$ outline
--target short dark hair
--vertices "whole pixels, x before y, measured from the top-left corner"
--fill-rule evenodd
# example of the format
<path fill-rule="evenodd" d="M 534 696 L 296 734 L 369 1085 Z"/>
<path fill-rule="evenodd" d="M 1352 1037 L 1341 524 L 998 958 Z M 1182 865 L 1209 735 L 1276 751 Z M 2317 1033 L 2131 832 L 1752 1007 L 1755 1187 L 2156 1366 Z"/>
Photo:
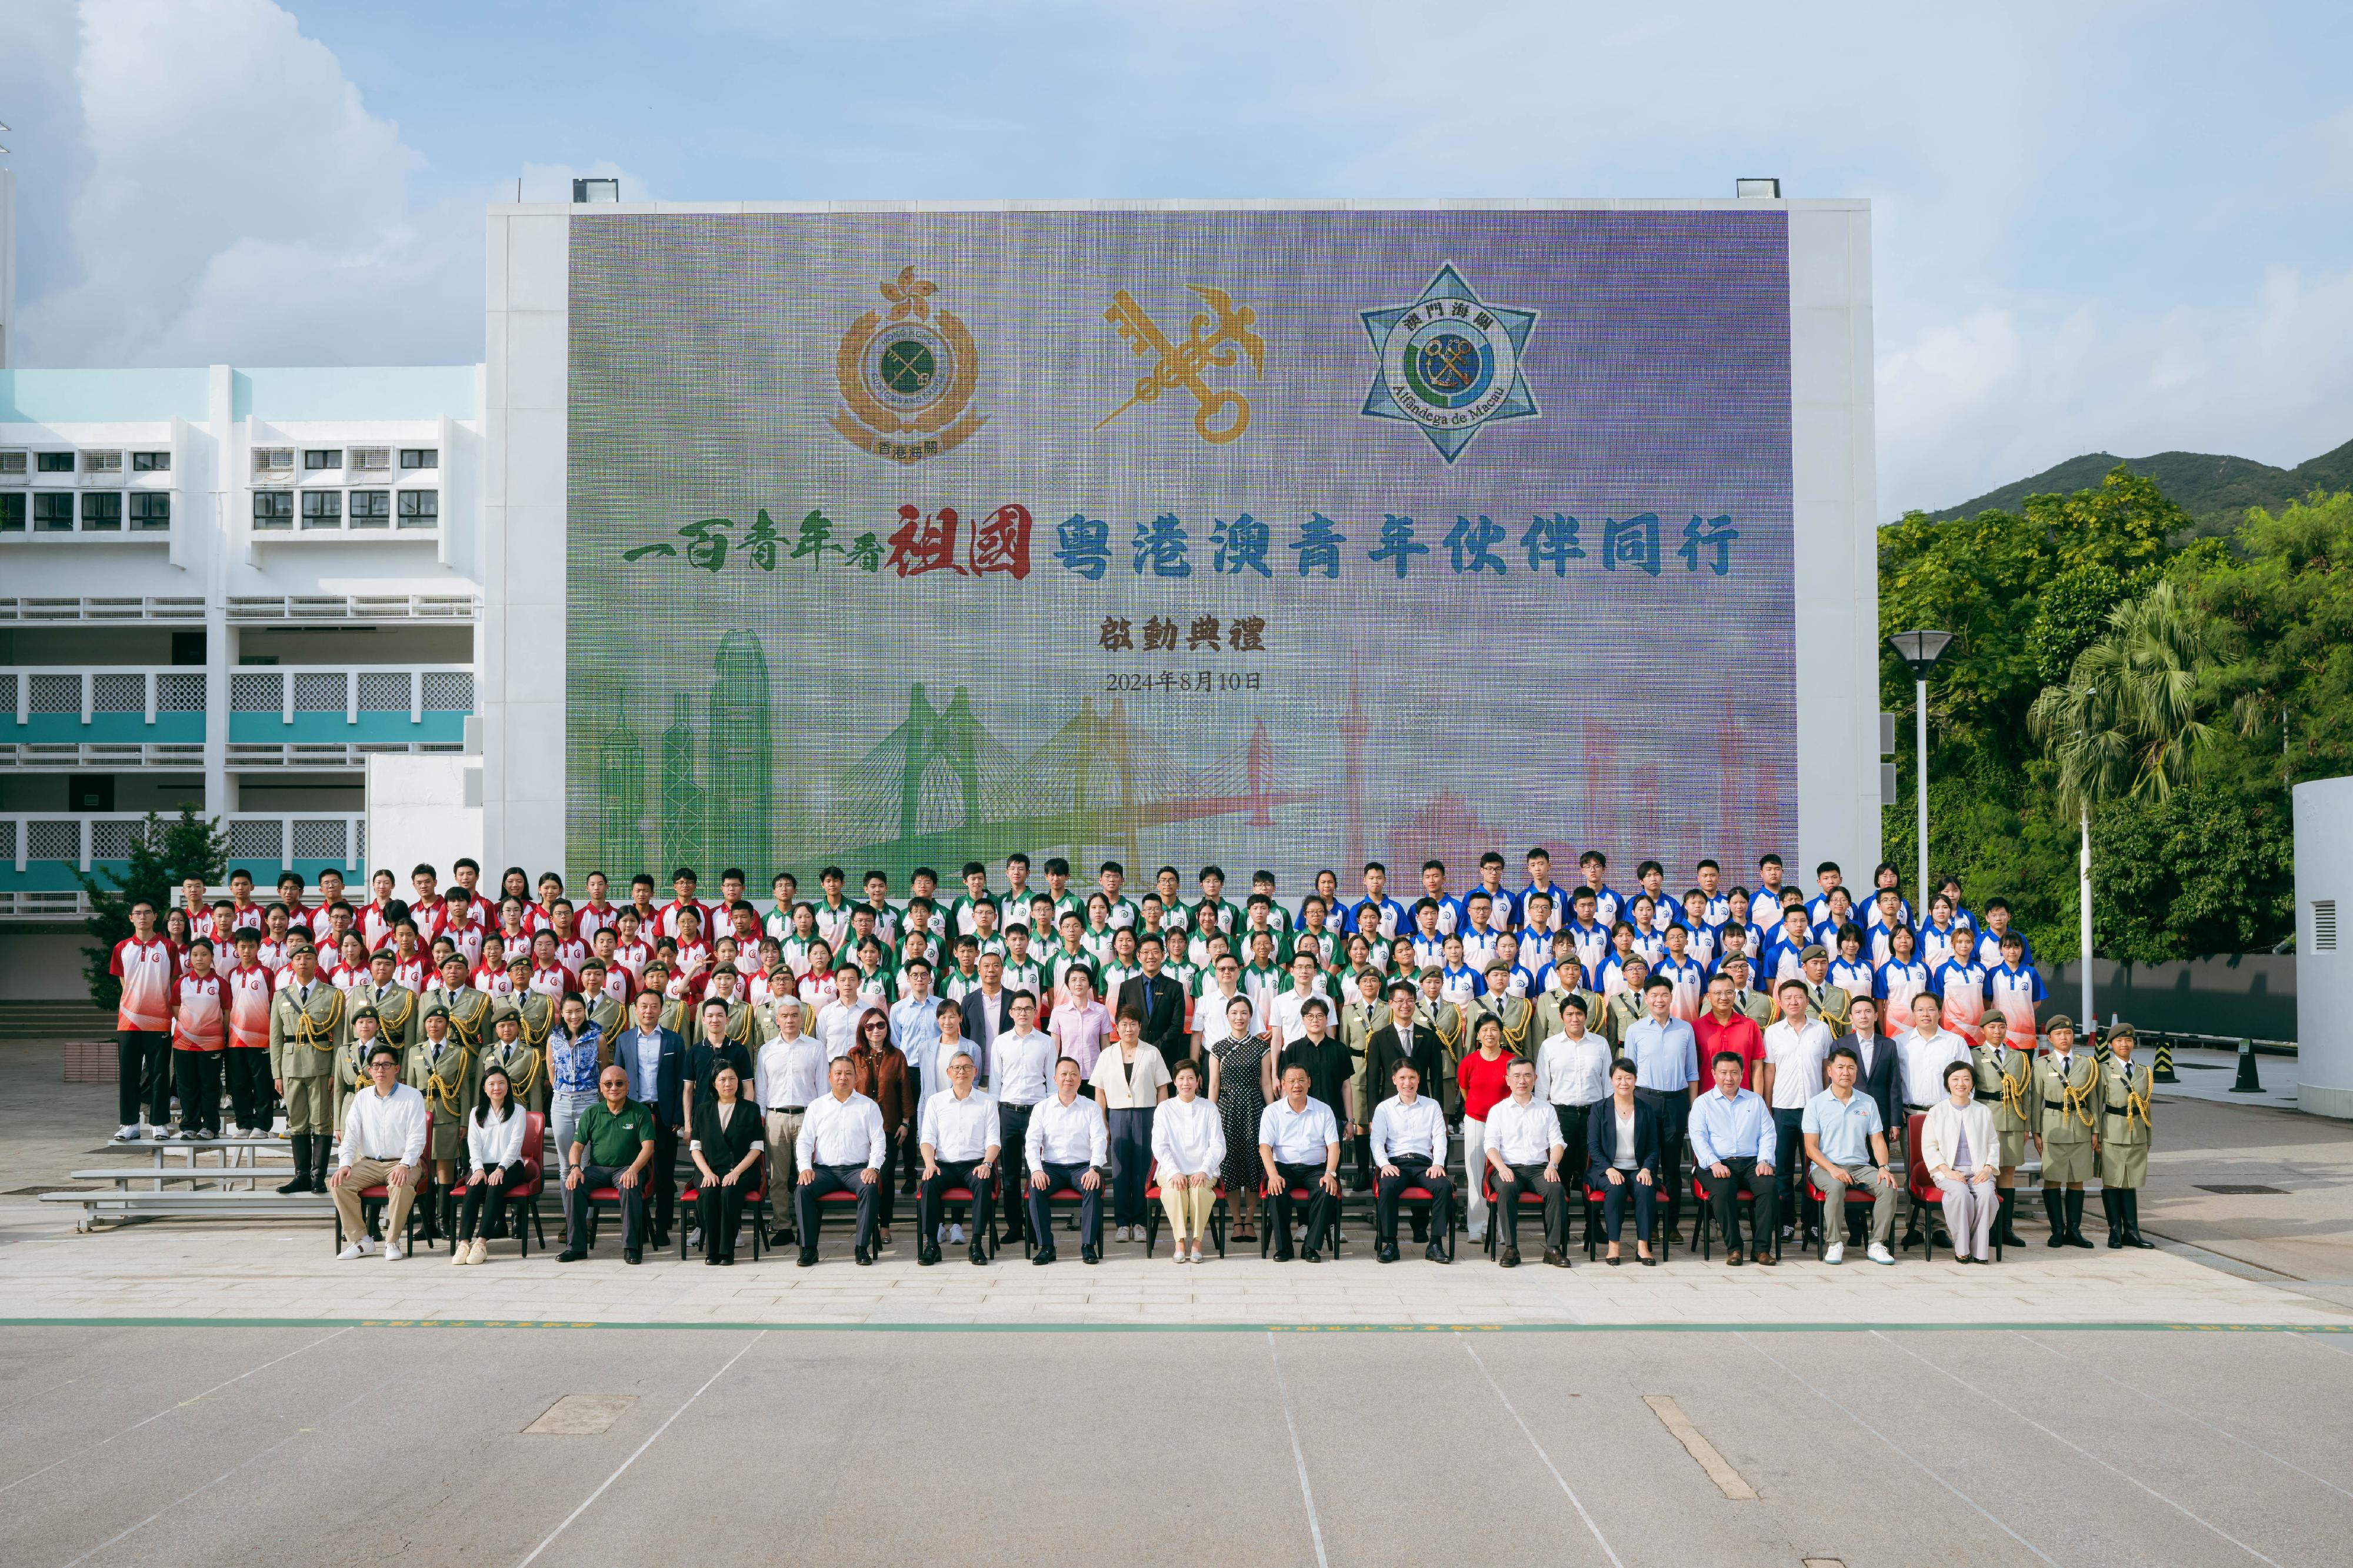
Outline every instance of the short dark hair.
<path fill-rule="evenodd" d="M 1731 1050 L 1719 1050 L 1713 1055 L 1710 1059 L 1711 1069 L 1728 1062 L 1746 1069 L 1746 1059 L 1740 1053 Z"/>
<path fill-rule="evenodd" d="M 389 1058 L 397 1063 L 402 1053 L 386 1040 L 375 1046 L 369 1053 L 368 1061 L 371 1068 L 379 1058 Z"/>

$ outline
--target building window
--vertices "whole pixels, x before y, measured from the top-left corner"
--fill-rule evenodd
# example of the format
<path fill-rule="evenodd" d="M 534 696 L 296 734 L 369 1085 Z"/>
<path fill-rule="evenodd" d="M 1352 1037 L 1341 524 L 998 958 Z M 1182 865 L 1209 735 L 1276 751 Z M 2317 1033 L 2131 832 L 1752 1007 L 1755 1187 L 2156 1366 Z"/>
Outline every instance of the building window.
<path fill-rule="evenodd" d="M 399 466 L 404 470 L 438 469 L 438 448 L 402 448 L 399 455 Z"/>
<path fill-rule="evenodd" d="M 354 447 L 348 450 L 346 468 L 354 477 L 390 474 L 392 449 L 381 447 Z"/>
<path fill-rule="evenodd" d="M 132 455 L 132 471 L 163 473 L 172 471 L 171 454 L 167 451 L 135 452 Z"/>
<path fill-rule="evenodd" d="M 303 467 L 306 471 L 340 470 L 343 466 L 343 454 L 341 449 L 306 449 L 303 453 Z"/>
<path fill-rule="evenodd" d="M 81 496 L 81 523 L 83 531 L 120 531 L 122 524 L 122 498 L 121 492 L 88 492 Z"/>
<path fill-rule="evenodd" d="M 20 533 L 26 531 L 27 508 L 26 496 L 22 492 L 0 494 L 0 532 Z"/>
<path fill-rule="evenodd" d="M 252 451 L 253 474 L 258 477 L 269 477 L 291 474 L 294 467 L 294 453 L 291 448 L 277 447 L 254 447 Z"/>
<path fill-rule="evenodd" d="M 80 454 L 80 468 L 85 474 L 100 474 L 118 475 L 122 472 L 122 454 L 119 451 L 88 451 Z"/>
<path fill-rule="evenodd" d="M 293 496 L 290 491 L 256 491 L 253 495 L 252 526 L 258 530 L 284 530 L 292 528 L 293 515 Z"/>
<path fill-rule="evenodd" d="M 390 526 L 390 492 L 385 490 L 353 490 L 349 496 L 349 511 L 350 526 L 353 528 L 382 528 Z"/>
<path fill-rule="evenodd" d="M 301 495 L 301 526 L 306 530 L 340 528 L 342 521 L 342 494 L 335 491 L 308 491 Z"/>
<path fill-rule="evenodd" d="M 33 497 L 34 531 L 69 532 L 73 529 L 73 497 L 69 492 L 36 493 Z"/>
<path fill-rule="evenodd" d="M 168 530 L 171 524 L 171 494 L 166 491 L 135 491 L 129 497 L 129 511 L 131 526 L 133 531 L 149 531 Z"/>
<path fill-rule="evenodd" d="M 52 452 L 37 453 L 37 471 L 43 473 L 70 473 L 74 471 L 74 452 Z"/>
<path fill-rule="evenodd" d="M 25 475 L 27 471 L 27 453 L 22 449 L 0 450 L 0 476 L 13 477 Z"/>
<path fill-rule="evenodd" d="M 399 494 L 399 527 L 406 529 L 429 529 L 438 527 L 438 490 L 405 490 Z"/>

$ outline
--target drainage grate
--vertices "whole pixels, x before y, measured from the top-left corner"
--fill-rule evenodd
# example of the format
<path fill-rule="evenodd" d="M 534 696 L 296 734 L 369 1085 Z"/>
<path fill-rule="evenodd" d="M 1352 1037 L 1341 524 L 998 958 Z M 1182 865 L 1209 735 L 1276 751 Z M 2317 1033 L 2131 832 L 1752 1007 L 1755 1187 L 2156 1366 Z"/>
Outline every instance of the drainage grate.
<path fill-rule="evenodd" d="M 2286 1190 L 2271 1185 L 2242 1184 L 2196 1184 L 2197 1189 L 2221 1195 L 2285 1195 Z"/>

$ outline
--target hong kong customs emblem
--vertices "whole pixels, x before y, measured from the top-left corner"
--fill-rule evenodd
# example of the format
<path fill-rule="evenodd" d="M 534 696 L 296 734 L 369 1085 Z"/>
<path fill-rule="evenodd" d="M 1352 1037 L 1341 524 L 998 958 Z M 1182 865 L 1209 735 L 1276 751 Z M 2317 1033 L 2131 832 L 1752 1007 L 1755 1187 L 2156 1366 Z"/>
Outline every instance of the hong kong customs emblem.
<path fill-rule="evenodd" d="M 1505 420 L 1536 417 L 1540 413 L 1522 371 L 1523 356 L 1539 312 L 1484 303 L 1451 264 L 1442 267 L 1415 302 L 1359 312 L 1379 364 L 1361 413 L 1366 417 L 1403 421 L 1418 426 L 1448 464 L 1451 464 L 1485 426 Z"/>
<path fill-rule="evenodd" d="M 981 427 L 986 418 L 968 408 L 979 376 L 979 359 L 970 331 L 957 316 L 931 303 L 938 286 L 918 278 L 912 265 L 879 286 L 889 310 L 870 310 L 857 318 L 841 338 L 837 353 L 837 374 L 842 405 L 832 417 L 833 427 L 853 445 L 879 456 L 908 464 L 954 449 Z"/>

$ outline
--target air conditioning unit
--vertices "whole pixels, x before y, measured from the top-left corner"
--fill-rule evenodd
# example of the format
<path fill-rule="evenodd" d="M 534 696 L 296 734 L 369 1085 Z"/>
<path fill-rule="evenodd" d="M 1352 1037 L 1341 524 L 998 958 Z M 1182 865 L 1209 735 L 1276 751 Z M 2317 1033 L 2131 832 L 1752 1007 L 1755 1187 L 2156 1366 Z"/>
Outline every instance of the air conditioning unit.
<path fill-rule="evenodd" d="M 345 466 L 347 474 L 354 482 L 389 475 L 392 469 L 392 449 L 385 447 L 354 447 L 347 450 Z"/>
<path fill-rule="evenodd" d="M 291 485 L 296 474 L 294 448 L 282 447 L 257 447 L 252 449 L 251 471 L 253 482 L 258 485 Z"/>

